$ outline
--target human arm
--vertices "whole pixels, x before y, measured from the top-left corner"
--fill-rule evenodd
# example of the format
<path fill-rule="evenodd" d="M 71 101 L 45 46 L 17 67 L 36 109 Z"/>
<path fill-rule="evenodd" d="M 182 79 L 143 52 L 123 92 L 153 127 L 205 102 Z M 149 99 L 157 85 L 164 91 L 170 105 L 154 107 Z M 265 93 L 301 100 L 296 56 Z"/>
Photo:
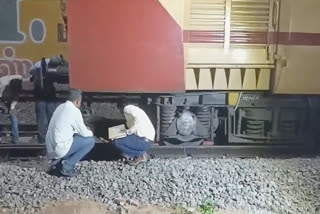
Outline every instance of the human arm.
<path fill-rule="evenodd" d="M 13 101 L 10 103 L 10 107 L 9 112 L 11 114 L 15 114 L 16 112 L 16 106 L 18 102 L 17 101 Z"/>
<path fill-rule="evenodd" d="M 75 113 L 75 122 L 74 126 L 75 124 L 74 130 L 75 128 L 76 133 L 84 137 L 89 137 L 93 136 L 93 135 L 92 131 L 88 129 L 86 125 L 84 123 L 83 118 L 81 114 L 80 110 Z"/>
<path fill-rule="evenodd" d="M 30 82 L 34 82 L 35 77 L 36 73 L 36 68 L 34 67 L 32 67 L 30 71 Z"/>
<path fill-rule="evenodd" d="M 138 133 L 137 132 L 138 128 L 137 121 L 133 121 L 133 122 L 129 127 L 128 125 L 128 130 L 127 128 L 126 133 L 129 135 Z"/>
<path fill-rule="evenodd" d="M 124 109 L 124 115 L 126 120 L 126 124 L 128 128 L 126 131 L 126 132 L 128 135 L 135 134 L 137 130 L 137 118 L 135 116 L 135 109 L 131 106 L 126 106 Z"/>
<path fill-rule="evenodd" d="M 136 129 L 130 128 L 132 129 L 128 129 L 126 132 L 127 135 L 131 135 L 136 133 L 137 129 Z"/>

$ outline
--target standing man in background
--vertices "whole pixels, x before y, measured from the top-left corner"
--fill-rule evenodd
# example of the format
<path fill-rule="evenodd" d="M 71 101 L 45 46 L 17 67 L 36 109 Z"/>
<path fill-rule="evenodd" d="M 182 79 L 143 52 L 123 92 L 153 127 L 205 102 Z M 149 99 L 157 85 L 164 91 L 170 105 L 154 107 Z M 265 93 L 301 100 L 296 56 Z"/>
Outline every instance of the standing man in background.
<path fill-rule="evenodd" d="M 48 70 L 48 64 L 60 64 L 64 61 L 59 57 L 53 57 L 49 59 L 42 58 L 42 60 L 34 64 L 34 65 L 30 72 L 32 76 L 30 80 L 34 83 L 34 95 L 36 102 L 36 114 L 39 136 L 38 134 L 38 139 L 39 143 L 44 144 L 45 142 L 45 138 L 49 122 L 56 107 L 56 90 L 54 86 L 54 82 L 48 78 L 46 74 Z"/>
<path fill-rule="evenodd" d="M 80 108 L 82 100 L 82 94 L 80 90 L 71 88 L 68 101 L 58 106 L 54 113 L 50 122 L 46 138 L 46 145 L 48 158 L 52 160 L 53 163 L 51 169 L 48 173 L 54 175 L 58 171 L 62 176 L 71 177 L 75 176 L 79 173 L 75 169 L 75 164 L 85 157 L 91 150 L 94 146 L 95 142 L 92 131 L 87 128 L 84 123 Z"/>

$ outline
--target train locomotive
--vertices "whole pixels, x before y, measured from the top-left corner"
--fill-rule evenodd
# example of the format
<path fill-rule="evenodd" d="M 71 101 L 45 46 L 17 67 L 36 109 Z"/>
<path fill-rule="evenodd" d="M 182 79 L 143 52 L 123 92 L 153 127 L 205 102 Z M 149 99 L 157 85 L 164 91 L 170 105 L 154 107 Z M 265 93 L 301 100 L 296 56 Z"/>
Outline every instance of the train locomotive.
<path fill-rule="evenodd" d="M 68 25 L 70 60 L 70 82 L 72 86 L 91 92 L 126 93 L 142 94 L 153 100 L 156 117 L 157 140 L 173 146 L 183 142 L 187 145 L 199 145 L 205 138 L 217 142 L 223 139 L 230 143 L 281 143 L 306 142 L 311 138 L 318 112 L 318 96 L 312 96 L 320 93 L 317 78 L 320 65 L 316 57 L 320 55 L 320 28 L 314 21 L 319 16 L 316 10 L 320 5 L 319 1 L 278 0 L 175 0 L 103 1 L 91 2 L 70 0 L 68 6 Z"/>
<path fill-rule="evenodd" d="M 156 141 L 171 146 L 182 145 L 198 146 L 209 140 L 215 144 L 292 144 L 307 145 L 315 142 L 318 131 L 320 79 L 320 28 L 316 21 L 319 17 L 320 2 L 316 0 L 303 1 L 299 0 L 132 0 L 103 1 L 53 0 L 58 4 L 62 5 L 57 29 L 58 39 L 67 43 L 69 71 L 70 86 L 84 90 L 88 108 L 94 98 L 123 95 L 130 97 L 138 97 L 145 108 L 151 113 L 156 130 Z"/>

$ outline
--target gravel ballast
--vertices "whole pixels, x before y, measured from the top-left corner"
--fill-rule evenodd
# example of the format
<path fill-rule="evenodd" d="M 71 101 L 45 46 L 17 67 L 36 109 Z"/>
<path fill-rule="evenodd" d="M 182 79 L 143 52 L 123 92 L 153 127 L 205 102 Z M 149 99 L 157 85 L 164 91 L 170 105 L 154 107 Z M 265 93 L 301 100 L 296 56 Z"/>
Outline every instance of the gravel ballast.
<path fill-rule="evenodd" d="M 216 207 L 222 209 L 231 209 L 246 210 L 252 213 L 302 213 L 315 214 L 320 213 L 320 158 L 267 159 L 237 159 L 233 158 L 207 159 L 181 158 L 183 159 L 154 159 L 144 164 L 134 167 L 127 165 L 120 161 L 116 162 L 81 162 L 81 174 L 74 178 L 59 178 L 50 176 L 43 172 L 41 164 L 29 162 L 22 164 L 18 162 L 10 162 L 0 163 L 0 207 L 10 208 L 20 212 L 34 210 L 49 202 L 58 200 L 82 198 L 104 203 L 112 210 L 116 210 L 117 206 L 126 204 L 135 205 L 153 204 L 170 206 L 178 204 L 187 207 L 197 207 L 207 199 L 211 198 Z"/>

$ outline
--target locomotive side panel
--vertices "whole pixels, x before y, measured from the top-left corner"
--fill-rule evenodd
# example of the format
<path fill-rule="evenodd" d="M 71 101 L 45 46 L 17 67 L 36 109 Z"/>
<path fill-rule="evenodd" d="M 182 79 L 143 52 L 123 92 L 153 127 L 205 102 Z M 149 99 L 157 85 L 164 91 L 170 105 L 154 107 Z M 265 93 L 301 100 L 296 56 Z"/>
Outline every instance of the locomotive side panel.
<path fill-rule="evenodd" d="M 186 86 L 187 90 L 248 90 L 261 91 L 270 89 L 270 79 L 274 66 L 274 51 L 275 47 L 272 41 L 273 34 L 277 29 L 275 13 L 271 6 L 278 0 L 260 0 L 256 1 L 236 0 L 217 0 L 213 1 L 191 0 L 187 0 L 185 7 L 185 17 L 184 36 L 185 48 L 187 53 L 186 62 Z"/>
<path fill-rule="evenodd" d="M 278 38 L 278 44 L 277 64 L 274 88 L 274 93 L 289 94 L 320 94 L 320 87 L 319 83 L 320 79 L 320 63 L 319 59 L 320 53 L 320 26 L 318 22 L 320 19 L 320 2 L 316 0 L 300 1 L 302 0 L 281 0 L 280 21 L 280 26 Z"/>
<path fill-rule="evenodd" d="M 173 19 L 159 1 L 155 0 L 150 0 L 128 1 L 123 0 L 111 1 L 96 1 L 93 3 L 89 1 L 84 1 L 70 0 L 68 7 L 68 26 L 70 54 L 70 82 L 72 87 L 80 88 L 86 91 L 115 92 L 181 92 L 185 90 L 184 81 L 184 56 L 182 38 L 182 30 L 178 23 Z"/>

